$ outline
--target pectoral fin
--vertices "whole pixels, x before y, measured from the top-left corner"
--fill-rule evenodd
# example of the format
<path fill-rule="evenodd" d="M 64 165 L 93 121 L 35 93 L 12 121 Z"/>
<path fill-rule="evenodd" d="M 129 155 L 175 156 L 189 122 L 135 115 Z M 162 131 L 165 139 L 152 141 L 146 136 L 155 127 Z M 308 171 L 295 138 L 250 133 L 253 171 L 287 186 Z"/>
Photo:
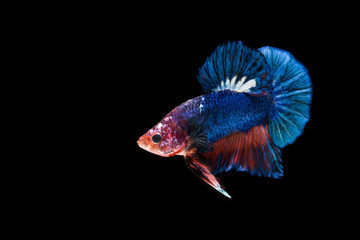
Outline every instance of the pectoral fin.
<path fill-rule="evenodd" d="M 188 154 L 185 159 L 187 163 L 190 170 L 211 186 L 224 195 L 229 198 L 231 198 L 231 197 L 224 189 L 220 184 L 214 175 L 212 170 L 211 167 L 206 164 L 206 158 L 200 154 L 198 153 L 191 153 L 193 154 Z"/>

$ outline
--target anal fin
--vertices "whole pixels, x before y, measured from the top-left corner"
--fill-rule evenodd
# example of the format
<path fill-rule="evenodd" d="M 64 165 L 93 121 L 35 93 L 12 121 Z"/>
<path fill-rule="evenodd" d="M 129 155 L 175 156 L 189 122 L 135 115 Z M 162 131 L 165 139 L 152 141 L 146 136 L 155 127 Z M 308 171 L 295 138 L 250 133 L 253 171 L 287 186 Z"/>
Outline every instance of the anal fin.
<path fill-rule="evenodd" d="M 224 195 L 229 198 L 231 198 L 231 197 L 224 189 L 221 185 L 216 177 L 215 177 L 211 168 L 206 162 L 207 161 L 204 156 L 199 153 L 194 152 L 196 153 L 189 153 L 186 157 L 186 161 L 190 170 L 203 180 L 205 182 Z"/>
<path fill-rule="evenodd" d="M 208 160 L 208 163 L 214 171 L 215 174 L 233 169 L 237 171 L 246 171 L 253 175 L 264 176 L 274 178 L 281 178 L 283 175 L 283 170 L 281 162 L 281 155 L 280 150 L 273 142 L 270 136 L 268 126 L 265 124 L 260 124 L 245 132 L 237 132 L 220 139 L 212 145 L 214 150 L 204 153 L 204 157 Z"/>

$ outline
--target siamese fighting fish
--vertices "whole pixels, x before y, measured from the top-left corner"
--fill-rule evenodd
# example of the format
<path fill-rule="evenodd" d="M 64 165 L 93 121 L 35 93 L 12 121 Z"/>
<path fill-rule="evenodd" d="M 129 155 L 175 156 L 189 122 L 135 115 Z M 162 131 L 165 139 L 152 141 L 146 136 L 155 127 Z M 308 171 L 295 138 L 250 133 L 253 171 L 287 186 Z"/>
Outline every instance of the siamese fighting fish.
<path fill-rule="evenodd" d="M 268 46 L 255 49 L 246 46 L 241 42 L 231 42 L 219 46 L 207 59 L 199 71 L 197 78 L 203 89 L 204 94 L 189 100 L 176 107 L 163 118 L 160 122 L 139 138 L 138 145 L 145 150 L 163 157 L 170 157 L 176 155 L 184 156 L 188 168 L 208 184 L 227 197 L 231 198 L 215 175 L 219 173 L 231 170 L 248 172 L 252 175 L 274 178 L 281 178 L 283 174 L 281 155 L 281 149 L 292 143 L 301 135 L 310 116 L 310 108 L 312 97 L 312 84 L 307 69 L 289 52 L 273 47 Z"/>

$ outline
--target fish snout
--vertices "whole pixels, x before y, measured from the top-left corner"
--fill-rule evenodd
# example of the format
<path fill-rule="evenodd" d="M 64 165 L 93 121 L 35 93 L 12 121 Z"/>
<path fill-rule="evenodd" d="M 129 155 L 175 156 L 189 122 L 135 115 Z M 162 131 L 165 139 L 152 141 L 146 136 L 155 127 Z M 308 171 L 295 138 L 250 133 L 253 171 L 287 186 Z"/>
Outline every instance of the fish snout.
<path fill-rule="evenodd" d="M 148 146 L 148 145 L 145 139 L 143 138 L 145 137 L 140 137 L 138 141 L 137 142 L 138 146 L 143 149 L 146 150 L 147 150 Z"/>

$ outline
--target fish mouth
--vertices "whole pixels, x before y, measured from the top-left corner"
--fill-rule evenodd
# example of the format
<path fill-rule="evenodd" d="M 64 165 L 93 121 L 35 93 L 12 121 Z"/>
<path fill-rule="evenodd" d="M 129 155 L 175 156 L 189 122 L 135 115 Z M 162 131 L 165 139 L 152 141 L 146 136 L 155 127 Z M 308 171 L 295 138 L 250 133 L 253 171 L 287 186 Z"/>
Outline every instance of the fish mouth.
<path fill-rule="evenodd" d="M 155 150 L 152 145 L 147 141 L 149 141 L 149 137 L 147 136 L 141 136 L 137 142 L 138 146 L 143 149 L 151 153 L 155 154 L 159 156 L 165 157 L 172 156 L 169 154 L 164 154 L 160 152 Z"/>
<path fill-rule="evenodd" d="M 184 149 L 185 149 L 186 144 L 183 145 L 179 150 L 172 152 L 167 153 L 163 153 L 155 148 L 149 141 L 149 137 L 145 135 L 145 136 L 140 137 L 137 143 L 139 147 L 149 152 L 157 155 L 163 157 L 170 157 L 176 155 L 185 155 Z"/>
<path fill-rule="evenodd" d="M 137 142 L 138 146 L 141 148 L 145 150 L 148 150 L 147 146 L 148 146 L 145 142 L 141 140 L 141 137 Z"/>

